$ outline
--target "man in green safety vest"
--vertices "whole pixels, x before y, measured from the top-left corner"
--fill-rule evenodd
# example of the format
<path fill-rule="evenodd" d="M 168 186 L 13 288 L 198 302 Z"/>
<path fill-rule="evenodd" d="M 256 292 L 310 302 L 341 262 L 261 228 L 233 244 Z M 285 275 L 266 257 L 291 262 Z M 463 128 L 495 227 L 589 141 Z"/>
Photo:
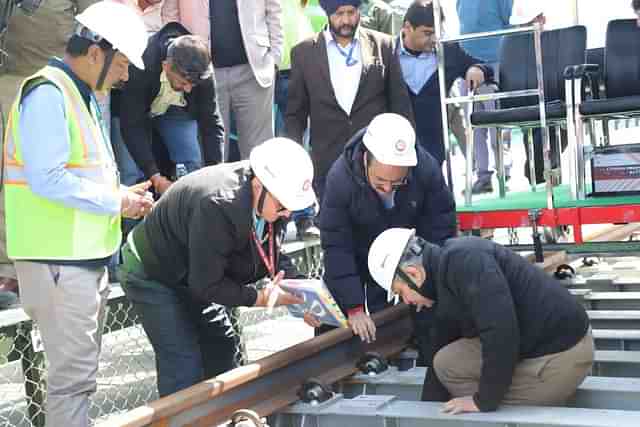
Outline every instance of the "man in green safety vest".
<path fill-rule="evenodd" d="M 51 59 L 50 63 L 23 82 L 9 115 L 4 152 L 4 171 L 7 249 L 9 257 L 14 260 L 20 285 L 23 308 L 36 322 L 42 337 L 49 366 L 47 389 L 46 427 L 84 427 L 89 425 L 89 395 L 95 391 L 102 321 L 108 293 L 106 265 L 121 243 L 120 216 L 138 218 L 150 211 L 153 201 L 147 190 L 150 182 L 134 188 L 120 187 L 109 137 L 94 92 L 104 90 L 127 78 L 129 61 L 137 67 L 143 67 L 142 57 L 147 39 L 144 23 L 130 7 L 102 0 L 76 16 L 77 26 L 67 44 L 64 59 Z"/>

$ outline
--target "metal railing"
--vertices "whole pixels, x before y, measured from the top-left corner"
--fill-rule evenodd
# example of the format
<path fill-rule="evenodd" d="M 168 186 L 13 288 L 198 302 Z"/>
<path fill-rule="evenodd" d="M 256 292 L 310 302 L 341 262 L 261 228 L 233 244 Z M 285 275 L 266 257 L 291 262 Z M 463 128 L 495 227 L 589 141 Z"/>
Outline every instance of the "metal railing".
<path fill-rule="evenodd" d="M 92 396 L 90 415 L 95 422 L 106 420 L 112 415 L 132 409 L 157 398 L 154 353 L 133 309 L 119 285 L 114 285 L 111 291 L 102 342 L 97 392 Z M 17 426 L 43 426 L 46 415 L 44 410 L 47 364 L 35 323 L 31 321 L 21 308 L 0 311 L 0 427 Z M 274 310 L 270 315 L 263 309 L 244 308 L 231 310 L 233 323 L 241 343 L 238 359 L 242 362 L 255 360 L 287 347 L 307 338 L 310 331 L 299 319 L 294 323 L 284 308 Z M 288 253 L 297 267 L 310 277 L 320 277 L 322 270 L 322 255 L 318 241 L 306 243 L 293 243 L 285 245 L 284 251 Z M 302 333 L 281 333 L 283 326 Z"/>

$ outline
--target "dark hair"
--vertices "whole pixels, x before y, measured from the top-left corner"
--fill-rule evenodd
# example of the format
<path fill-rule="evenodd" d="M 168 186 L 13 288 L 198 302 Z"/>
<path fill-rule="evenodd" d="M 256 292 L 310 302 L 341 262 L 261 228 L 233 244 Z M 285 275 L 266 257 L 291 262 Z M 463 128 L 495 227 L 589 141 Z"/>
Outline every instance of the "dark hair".
<path fill-rule="evenodd" d="M 72 57 L 75 58 L 87 55 L 90 46 L 96 44 L 96 43 L 86 38 L 82 37 L 78 35 L 72 35 L 67 42 L 65 52 Z M 112 45 L 108 41 L 104 39 L 97 44 L 102 50 L 107 51 L 113 49 Z"/>
<path fill-rule="evenodd" d="M 185 35 L 173 39 L 168 46 L 166 58 L 176 72 L 191 81 L 196 82 L 210 78 L 212 76 L 211 65 L 211 58 L 208 46 L 199 36 Z"/>
<path fill-rule="evenodd" d="M 640 9 L 640 0 L 632 0 L 632 7 L 634 11 L 639 11 Z"/>
<path fill-rule="evenodd" d="M 415 0 L 408 9 L 404 17 L 404 22 L 408 22 L 414 28 L 421 26 L 434 27 L 434 11 L 432 2 L 426 2 L 423 0 Z M 443 12 L 442 16 L 443 22 L 445 18 Z"/>

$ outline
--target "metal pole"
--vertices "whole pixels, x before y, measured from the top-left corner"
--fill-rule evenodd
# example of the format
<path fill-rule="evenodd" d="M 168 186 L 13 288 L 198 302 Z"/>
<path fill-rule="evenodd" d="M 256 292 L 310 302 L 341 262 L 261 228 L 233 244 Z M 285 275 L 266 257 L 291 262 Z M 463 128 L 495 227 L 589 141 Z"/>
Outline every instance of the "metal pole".
<path fill-rule="evenodd" d="M 561 133 L 562 129 L 560 125 L 555 127 L 555 144 L 556 150 L 557 168 L 559 172 L 557 183 L 559 184 L 562 183 L 562 170 L 561 166 L 562 160 L 562 137 Z"/>
<path fill-rule="evenodd" d="M 553 209 L 554 205 L 553 200 L 553 185 L 551 171 L 551 145 L 549 137 L 549 131 L 547 127 L 545 98 L 544 87 L 544 77 L 542 59 L 542 44 L 541 39 L 542 25 L 536 22 L 534 34 L 534 42 L 536 65 L 536 71 L 539 94 L 539 99 L 540 121 L 542 135 L 543 149 L 544 168 L 546 180 L 547 204 L 547 209 Z"/>
<path fill-rule="evenodd" d="M 473 40 L 491 37 L 505 36 L 509 35 L 526 33 L 535 31 L 535 25 L 531 25 L 524 27 L 518 27 L 500 30 L 462 34 L 451 37 L 442 38 L 441 40 L 443 43 L 447 43 L 464 41 Z M 436 7 L 434 0 L 434 12 Z"/>
<path fill-rule="evenodd" d="M 576 158 L 577 154 L 578 139 L 577 132 L 577 127 L 575 119 L 575 112 L 576 106 L 574 100 L 574 93 L 576 89 L 573 80 L 569 79 L 565 81 L 565 86 L 567 118 L 568 150 L 569 149 L 569 181 L 571 196 L 573 200 L 577 200 L 577 162 Z"/>
<path fill-rule="evenodd" d="M 576 196 L 577 200 L 583 200 L 585 197 L 585 167 L 584 144 L 584 124 L 583 119 L 580 113 L 581 95 L 581 86 L 577 85 L 574 88 L 574 96 L 575 104 L 574 111 L 575 117 L 574 117 L 576 132 L 576 178 L 575 176 L 576 184 Z"/>
<path fill-rule="evenodd" d="M 497 174 L 499 191 L 499 197 L 503 199 L 506 195 L 505 175 L 504 152 L 502 134 L 502 129 L 498 127 L 496 130 L 496 163 Z"/>
<path fill-rule="evenodd" d="M 447 173 L 447 182 L 452 193 L 454 192 L 454 188 L 451 163 L 452 155 L 451 145 L 449 139 L 449 130 L 447 109 L 446 104 L 447 92 L 445 70 L 444 62 L 445 58 L 443 45 L 441 41 L 442 35 L 442 12 L 440 0 L 433 0 L 434 13 L 434 17 L 436 44 L 436 52 L 438 64 L 438 73 L 442 121 L 443 135 L 443 142 L 445 150 L 445 157 Z M 467 158 L 466 162 L 472 161 L 472 159 Z"/>
<path fill-rule="evenodd" d="M 526 131 L 527 135 L 527 148 L 529 155 L 529 179 L 532 193 L 537 191 L 537 181 L 535 167 L 535 153 L 533 135 L 533 129 L 529 127 Z"/>
<path fill-rule="evenodd" d="M 572 9 L 573 25 L 579 25 L 580 20 L 579 19 L 579 11 L 578 0 L 572 0 L 571 7 Z"/>
<path fill-rule="evenodd" d="M 465 206 L 471 206 L 472 204 L 473 169 L 475 145 L 473 129 L 471 123 L 471 117 L 473 110 L 473 102 L 467 105 L 464 123 L 465 127 L 466 141 L 467 139 L 465 162 L 466 169 L 465 184 Z"/>

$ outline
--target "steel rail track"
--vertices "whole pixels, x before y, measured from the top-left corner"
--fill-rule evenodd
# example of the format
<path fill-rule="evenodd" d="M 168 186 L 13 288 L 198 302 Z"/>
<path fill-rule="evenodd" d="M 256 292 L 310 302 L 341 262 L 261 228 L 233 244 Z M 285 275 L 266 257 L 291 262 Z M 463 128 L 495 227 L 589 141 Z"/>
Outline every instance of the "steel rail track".
<path fill-rule="evenodd" d="M 236 410 L 250 408 L 261 416 L 267 416 L 298 400 L 297 392 L 303 383 L 311 378 L 316 378 L 326 384 L 331 384 L 356 372 L 356 362 L 367 352 L 376 352 L 385 357 L 400 353 L 406 346 L 413 331 L 408 306 L 401 304 L 372 315 L 377 328 L 375 343 L 365 344 L 347 328 L 337 329 L 216 377 L 112 419 L 99 425 L 104 426 L 133 427 L 148 426 L 160 427 L 179 426 L 191 426 L 195 427 L 216 426 L 227 421 Z"/>
<path fill-rule="evenodd" d="M 105 427 L 165 427 L 182 426 L 203 427 L 216 426 L 227 422 L 236 410 L 251 409 L 262 417 L 270 415 L 299 400 L 298 391 L 303 384 L 312 377 L 326 384 L 332 384 L 357 372 L 356 362 L 368 352 L 376 352 L 385 357 L 396 355 L 406 348 L 412 333 L 412 323 L 410 317 L 410 308 L 402 303 L 372 316 L 377 328 L 376 341 L 370 344 L 364 343 L 347 328 L 337 329 L 211 379 L 113 418 L 99 425 Z M 590 238 L 595 241 L 618 240 L 637 231 L 640 225 L 611 226 Z M 547 252 L 541 268 L 549 272 L 555 271 L 556 266 L 567 261 L 567 252 Z M 533 262 L 533 257 L 527 257 Z"/>

